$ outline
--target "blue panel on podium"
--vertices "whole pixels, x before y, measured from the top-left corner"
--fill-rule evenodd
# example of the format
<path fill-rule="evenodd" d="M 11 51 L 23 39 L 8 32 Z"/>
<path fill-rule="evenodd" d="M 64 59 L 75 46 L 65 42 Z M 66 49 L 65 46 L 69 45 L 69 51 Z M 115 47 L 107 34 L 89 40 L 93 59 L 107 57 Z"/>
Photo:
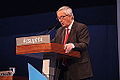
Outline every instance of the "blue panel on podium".
<path fill-rule="evenodd" d="M 30 64 L 28 62 L 28 66 L 29 76 L 29 80 L 47 80 L 47 78 L 43 75 L 36 69 Z"/>

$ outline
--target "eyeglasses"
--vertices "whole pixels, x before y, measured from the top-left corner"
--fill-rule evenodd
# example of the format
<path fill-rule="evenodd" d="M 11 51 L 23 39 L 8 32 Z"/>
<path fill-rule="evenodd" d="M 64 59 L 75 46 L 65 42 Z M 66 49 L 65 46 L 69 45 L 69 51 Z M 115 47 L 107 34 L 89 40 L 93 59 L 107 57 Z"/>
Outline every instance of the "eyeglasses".
<path fill-rule="evenodd" d="M 67 16 L 69 15 L 64 15 L 66 16 L 61 16 L 56 18 L 60 20 L 63 19 Z"/>

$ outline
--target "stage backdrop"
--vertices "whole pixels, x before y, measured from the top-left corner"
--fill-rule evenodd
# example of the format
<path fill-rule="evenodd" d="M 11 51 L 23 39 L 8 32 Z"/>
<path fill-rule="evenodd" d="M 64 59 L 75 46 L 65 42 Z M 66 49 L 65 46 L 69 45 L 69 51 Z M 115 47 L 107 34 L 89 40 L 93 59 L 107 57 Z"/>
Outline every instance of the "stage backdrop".
<path fill-rule="evenodd" d="M 97 6 L 99 7 L 82 8 L 78 9 L 74 9 L 75 19 L 77 21 L 84 23 L 88 26 L 90 34 L 91 39 L 90 42 L 89 50 L 89 54 L 91 58 L 94 74 L 94 78 L 91 80 L 119 80 L 118 77 L 119 70 L 118 63 L 118 54 L 117 41 L 117 37 L 116 12 L 116 6 Z M 16 45 L 15 38 L 17 37 L 30 36 L 34 35 L 38 35 L 42 33 L 46 34 L 46 32 L 52 28 L 57 21 L 56 20 L 56 16 L 55 12 L 50 12 L 52 13 L 34 14 L 35 15 L 22 16 L 10 17 L 8 18 L 0 19 L 0 46 L 0 70 L 5 70 L 12 66 L 15 67 L 16 67 L 16 71 L 15 76 L 28 76 L 27 65 L 28 62 L 41 72 L 42 65 L 41 67 L 42 62 L 42 58 L 40 54 L 33 55 L 29 57 L 28 56 L 24 56 L 16 55 L 15 53 Z M 56 32 L 54 32 L 50 35 L 52 35 Z"/>
<path fill-rule="evenodd" d="M 118 46 L 119 58 L 119 80 L 120 78 L 120 0 L 117 0 L 117 21 L 118 33 Z"/>

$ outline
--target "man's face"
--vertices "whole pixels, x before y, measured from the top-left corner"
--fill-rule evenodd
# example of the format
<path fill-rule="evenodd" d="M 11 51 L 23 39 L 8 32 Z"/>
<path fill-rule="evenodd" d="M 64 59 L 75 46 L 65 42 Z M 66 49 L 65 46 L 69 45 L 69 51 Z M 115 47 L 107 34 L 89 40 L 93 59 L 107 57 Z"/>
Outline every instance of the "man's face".
<path fill-rule="evenodd" d="M 72 20 L 72 16 L 68 15 L 67 16 L 63 10 L 62 10 L 58 12 L 57 13 L 57 17 L 59 21 L 63 27 L 67 27 L 71 24 Z"/>

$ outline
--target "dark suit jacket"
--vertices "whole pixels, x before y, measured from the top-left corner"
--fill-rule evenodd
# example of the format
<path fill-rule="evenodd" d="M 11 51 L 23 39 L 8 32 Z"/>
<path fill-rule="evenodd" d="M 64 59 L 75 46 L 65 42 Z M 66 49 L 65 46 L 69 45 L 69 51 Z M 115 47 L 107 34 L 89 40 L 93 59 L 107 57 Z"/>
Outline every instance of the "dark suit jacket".
<path fill-rule="evenodd" d="M 92 76 L 92 70 L 90 61 L 87 48 L 88 48 L 89 41 L 90 37 L 89 39 L 89 34 L 87 26 L 84 24 L 76 22 L 74 22 L 72 26 L 71 30 L 67 43 L 73 43 L 75 46 L 76 47 L 72 50 L 75 50 L 80 51 L 81 55 L 82 56 L 78 59 L 69 59 L 69 64 L 67 74 L 70 80 L 78 80 L 90 77 Z M 64 27 L 60 27 L 57 31 L 57 32 L 53 41 L 53 42 L 63 44 L 64 37 L 65 33 L 65 29 Z"/>

